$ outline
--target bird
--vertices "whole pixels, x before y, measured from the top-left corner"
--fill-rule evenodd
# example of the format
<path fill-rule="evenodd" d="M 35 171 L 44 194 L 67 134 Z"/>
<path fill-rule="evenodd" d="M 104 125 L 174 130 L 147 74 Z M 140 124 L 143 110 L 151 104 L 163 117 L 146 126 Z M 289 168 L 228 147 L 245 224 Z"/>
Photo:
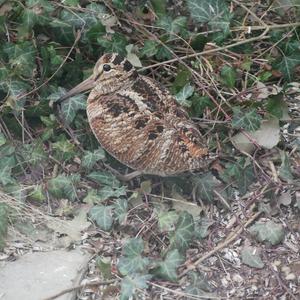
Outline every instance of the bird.
<path fill-rule="evenodd" d="M 129 180 L 141 174 L 157 175 L 162 177 L 175 176 L 188 171 L 201 170 L 207 170 L 211 161 L 206 141 L 199 131 L 196 125 L 190 118 L 187 112 L 180 105 L 172 94 L 159 82 L 149 77 L 139 74 L 134 66 L 123 56 L 117 53 L 107 53 L 102 55 L 95 65 L 91 76 L 58 99 L 62 101 L 79 93 L 90 91 L 87 101 L 87 115 L 89 124 L 100 145 L 111 155 L 123 164 L 130 168 L 134 171 L 124 176 L 123 180 Z"/>

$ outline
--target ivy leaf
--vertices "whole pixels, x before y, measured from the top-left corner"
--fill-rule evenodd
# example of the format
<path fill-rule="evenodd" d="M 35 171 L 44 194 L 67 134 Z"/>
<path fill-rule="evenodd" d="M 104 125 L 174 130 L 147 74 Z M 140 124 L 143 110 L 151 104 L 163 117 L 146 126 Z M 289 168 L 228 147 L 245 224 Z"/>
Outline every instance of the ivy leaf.
<path fill-rule="evenodd" d="M 117 187 L 105 186 L 99 190 L 97 194 L 99 201 L 103 201 L 106 200 L 110 198 L 118 198 L 126 195 L 126 186 Z"/>
<path fill-rule="evenodd" d="M 299 48 L 296 53 L 296 51 L 292 54 L 288 56 L 284 55 L 280 58 L 280 60 L 275 63 L 274 67 L 278 69 L 281 73 L 282 71 L 283 76 L 286 81 L 290 82 L 293 80 L 294 76 L 294 71 L 296 67 L 300 65 L 300 61 Z"/>
<path fill-rule="evenodd" d="M 88 151 L 84 151 L 84 155 L 82 159 L 81 166 L 89 170 L 92 169 L 96 162 L 105 158 L 105 151 L 101 148 L 98 149 L 93 151 L 94 152 Z"/>
<path fill-rule="evenodd" d="M 8 213 L 6 205 L 2 203 L 0 203 L 0 251 L 4 251 L 3 250 L 5 246 L 5 239 L 7 234 L 8 224 Z"/>
<path fill-rule="evenodd" d="M 266 106 L 267 111 L 273 116 L 280 120 L 289 120 L 289 109 L 287 103 L 284 101 L 282 92 L 280 94 L 273 96 L 268 97 L 268 100 Z"/>
<path fill-rule="evenodd" d="M 35 62 L 36 50 L 32 43 L 33 42 L 26 41 L 24 42 L 20 42 L 16 44 L 10 43 L 6 43 L 3 48 L 3 52 L 6 54 L 9 59 L 9 63 L 14 72 L 27 78 L 32 78 L 34 70 L 36 66 Z"/>
<path fill-rule="evenodd" d="M 108 172 L 102 171 L 93 171 L 88 175 L 86 176 L 90 179 L 91 179 L 100 184 L 106 185 L 112 187 L 120 187 L 120 181 L 112 174 Z"/>
<path fill-rule="evenodd" d="M 211 29 L 215 29 L 222 30 L 225 34 L 229 33 L 229 29 L 230 21 L 232 17 L 229 10 L 228 5 L 224 0 L 209 0 L 205 1 L 191 0 L 187 1 L 188 8 L 192 18 L 197 22 L 202 23 L 207 23 Z"/>
<path fill-rule="evenodd" d="M 144 56 L 149 57 L 147 58 L 154 56 L 158 51 L 158 43 L 156 41 L 152 40 L 147 40 L 144 42 L 144 46 L 141 51 L 141 55 Z"/>
<path fill-rule="evenodd" d="M 281 165 L 279 169 L 279 175 L 280 177 L 288 182 L 292 182 L 293 178 L 293 176 L 291 170 L 291 165 L 290 160 L 286 152 L 282 151 L 281 154 L 281 161 L 282 161 Z"/>
<path fill-rule="evenodd" d="M 246 111 L 242 111 L 240 107 L 233 107 L 233 111 L 232 126 L 235 128 L 242 128 L 248 131 L 254 131 L 260 128 L 261 120 L 262 120 L 261 116 L 257 114 L 255 109 L 253 109 Z"/>
<path fill-rule="evenodd" d="M 54 151 L 54 155 L 57 160 L 62 161 L 67 161 L 74 157 L 75 153 L 75 146 L 68 140 L 63 136 L 61 136 L 59 141 L 52 143 L 52 146 Z"/>
<path fill-rule="evenodd" d="M 125 244 L 123 248 L 123 255 L 129 257 L 135 257 L 139 255 L 143 252 L 144 248 L 144 243 L 142 239 L 140 238 L 130 238 Z"/>
<path fill-rule="evenodd" d="M 151 3 L 155 12 L 158 16 L 165 15 L 166 13 L 166 8 L 167 4 L 166 0 L 152 0 Z"/>
<path fill-rule="evenodd" d="M 247 246 L 243 248 L 241 252 L 242 262 L 247 265 L 254 268 L 261 269 L 264 267 L 264 264 L 259 255 L 259 252 L 257 248 L 249 246 Z"/>
<path fill-rule="evenodd" d="M 233 67 L 226 65 L 221 69 L 221 74 L 220 72 L 222 82 L 229 88 L 234 88 L 236 81 L 237 77 L 237 73 L 235 69 Z"/>
<path fill-rule="evenodd" d="M 174 211 L 165 212 L 163 211 L 159 213 L 158 214 L 158 223 L 160 231 L 169 231 L 174 230 L 176 222 L 178 221 L 178 213 Z"/>
<path fill-rule="evenodd" d="M 43 187 L 40 185 L 35 185 L 32 191 L 30 192 L 29 197 L 34 200 L 41 202 L 45 200 L 46 198 Z"/>
<path fill-rule="evenodd" d="M 58 175 L 57 177 L 53 178 L 48 181 L 48 190 L 50 194 L 59 199 L 64 197 L 72 201 L 73 201 L 77 198 L 77 194 L 76 187 L 78 183 L 80 180 L 80 175 L 76 174 L 76 175 L 67 176 L 63 175 Z"/>
<path fill-rule="evenodd" d="M 18 113 L 23 109 L 27 98 L 25 97 L 18 99 L 28 92 L 29 88 L 28 84 L 22 81 L 17 80 L 13 80 L 5 83 L 6 87 L 5 89 L 9 94 L 9 95 L 6 101 L 6 104 L 14 110 L 14 112 Z"/>
<path fill-rule="evenodd" d="M 84 203 L 91 204 L 91 205 L 101 202 L 101 198 L 100 200 L 97 194 L 98 191 L 95 189 L 89 189 L 87 194 L 83 200 Z"/>
<path fill-rule="evenodd" d="M 35 166 L 47 160 L 48 156 L 44 150 L 43 145 L 40 141 L 37 141 L 31 144 L 25 144 L 23 145 L 21 151 L 20 149 L 21 155 L 22 155 L 25 162 L 33 166 Z"/>
<path fill-rule="evenodd" d="M 145 271 L 145 269 L 149 264 L 149 259 L 147 258 L 142 257 L 142 253 L 144 249 L 144 247 L 143 240 L 139 238 L 130 238 L 126 243 L 123 250 L 123 254 L 120 258 L 118 265 L 118 268 L 121 274 L 124 275 L 132 274 Z"/>
<path fill-rule="evenodd" d="M 54 9 L 49 1 L 37 0 L 28 0 L 24 2 L 26 2 L 26 6 L 22 12 L 21 19 L 22 17 L 22 26 L 20 26 L 19 31 L 24 31 L 24 29 L 28 32 L 32 29 L 34 25 L 43 25 L 47 24 L 50 20 L 49 15 Z"/>
<path fill-rule="evenodd" d="M 190 70 L 189 70 L 185 67 L 180 66 L 178 69 L 177 74 L 175 78 L 174 82 L 172 85 L 172 90 L 175 92 L 173 93 L 178 93 L 184 86 L 190 82 L 191 74 Z"/>
<path fill-rule="evenodd" d="M 239 159 L 237 163 L 229 164 L 226 165 L 226 168 L 221 177 L 225 182 L 230 183 L 231 183 L 231 181 L 235 182 L 238 187 L 239 192 L 243 195 L 247 192 L 249 186 L 254 182 L 256 177 L 255 176 L 254 172 L 253 167 L 252 165 L 247 165 L 245 160 L 246 159 L 243 158 Z"/>
<path fill-rule="evenodd" d="M 91 219 L 95 221 L 96 223 L 102 230 L 107 231 L 111 230 L 113 223 L 112 208 L 114 207 L 110 206 L 97 205 L 97 206 L 92 207 L 89 214 L 90 214 Z"/>
<path fill-rule="evenodd" d="M 15 147 L 7 143 L 6 144 L 0 147 L 0 157 L 9 156 L 13 154 L 14 152 L 15 154 Z M 0 161 L 1 163 L 1 159 Z"/>
<path fill-rule="evenodd" d="M 186 107 L 191 107 L 192 103 L 193 102 L 186 100 L 190 97 L 191 97 L 194 92 L 194 87 L 187 83 L 175 96 L 176 99 L 179 104 Z"/>
<path fill-rule="evenodd" d="M 114 33 L 110 39 L 107 37 L 98 37 L 97 39 L 97 43 L 101 46 L 108 52 L 115 52 L 120 54 L 121 55 L 126 56 L 126 45 L 128 44 L 127 40 L 124 35 L 123 35 L 119 33 Z"/>
<path fill-rule="evenodd" d="M 191 97 L 193 114 L 195 117 L 199 117 L 202 116 L 206 108 L 212 108 L 214 107 L 213 103 L 208 96 L 201 96 L 197 93 L 193 93 L 195 94 Z"/>
<path fill-rule="evenodd" d="M 95 261 L 97 268 L 100 270 L 101 274 L 105 280 L 108 280 L 112 278 L 112 259 L 109 257 L 101 256 L 97 256 L 96 260 Z"/>
<path fill-rule="evenodd" d="M 155 56 L 156 59 L 160 61 L 165 60 L 171 59 L 172 58 L 172 54 L 169 49 L 164 46 L 159 46 L 158 50 Z"/>
<path fill-rule="evenodd" d="M 0 147 L 6 143 L 6 139 L 3 133 L 0 132 Z"/>
<path fill-rule="evenodd" d="M 282 225 L 278 224 L 273 221 L 270 220 L 266 222 L 257 222 L 249 228 L 250 233 L 254 235 L 257 239 L 258 241 L 263 242 L 269 242 L 273 245 L 276 245 L 280 243 L 284 238 L 284 230 Z"/>
<path fill-rule="evenodd" d="M 50 28 L 51 26 L 52 31 L 56 38 L 56 41 L 62 44 L 66 44 L 67 45 L 71 44 L 74 40 L 74 33 L 73 29 L 72 24 L 68 22 L 68 18 L 71 23 L 73 17 L 73 13 L 70 17 L 65 17 L 63 13 L 62 14 L 63 18 L 66 18 L 66 20 L 55 18 L 51 19 L 51 21 L 49 24 Z"/>
<path fill-rule="evenodd" d="M 194 185 L 195 185 L 197 193 L 197 196 L 201 198 L 201 200 L 212 202 L 214 198 L 214 192 L 213 192 L 215 188 L 218 183 L 216 179 L 211 173 L 207 173 L 196 177 L 192 179 Z"/>
<path fill-rule="evenodd" d="M 170 241 L 170 248 L 173 249 L 177 249 L 181 252 L 183 252 L 188 248 L 191 241 L 194 235 L 194 223 L 193 216 L 185 211 L 184 211 L 179 214 L 178 222 L 177 222 L 174 234 L 171 236 Z"/>
<path fill-rule="evenodd" d="M 157 22 L 157 26 L 162 28 L 171 35 L 176 34 L 178 34 L 182 29 L 186 28 L 187 20 L 188 19 L 184 16 L 180 16 L 173 19 L 169 16 L 162 16 Z"/>
<path fill-rule="evenodd" d="M 200 240 L 205 238 L 208 236 L 209 232 L 209 227 L 214 224 L 214 221 L 204 217 L 201 218 L 195 222 L 195 233 L 194 233 L 196 238 Z"/>
<path fill-rule="evenodd" d="M 16 162 L 14 157 L 12 156 L 7 156 L 0 159 L 0 183 L 5 186 L 5 185 L 12 184 L 14 183 L 14 179 L 11 177 L 12 173 L 12 168 L 15 167 Z"/>
<path fill-rule="evenodd" d="M 199 296 L 201 297 L 199 298 L 212 299 L 217 298 L 217 295 L 211 293 L 211 288 L 205 276 L 202 275 L 195 272 L 190 272 L 189 271 L 188 276 L 190 283 L 185 289 L 185 292 L 192 295 Z"/>
<path fill-rule="evenodd" d="M 61 109 L 62 114 L 65 121 L 69 124 L 73 121 L 75 117 L 78 110 L 85 110 L 86 108 L 86 96 L 82 94 L 78 94 L 80 95 L 76 95 L 62 102 Z"/>
<path fill-rule="evenodd" d="M 133 296 L 136 289 L 146 289 L 148 288 L 147 281 L 148 281 L 153 277 L 150 275 L 134 274 L 132 275 L 128 275 L 124 278 L 123 279 L 121 283 L 121 291 L 120 300 L 125 300 L 132 299 Z"/>
<path fill-rule="evenodd" d="M 120 225 L 125 219 L 128 209 L 128 203 L 127 199 L 117 199 L 114 204 L 113 206 L 114 208 L 114 213 L 115 217 L 119 220 L 118 221 Z"/>
<path fill-rule="evenodd" d="M 177 249 L 176 249 L 169 251 L 166 255 L 165 260 L 159 263 L 157 268 L 153 270 L 153 273 L 157 276 L 163 279 L 173 281 L 173 282 L 177 280 L 177 274 L 176 270 L 184 260 L 184 258 Z"/>
<path fill-rule="evenodd" d="M 79 0 L 65 0 L 64 3 L 65 5 L 70 6 L 77 6 L 79 4 Z"/>

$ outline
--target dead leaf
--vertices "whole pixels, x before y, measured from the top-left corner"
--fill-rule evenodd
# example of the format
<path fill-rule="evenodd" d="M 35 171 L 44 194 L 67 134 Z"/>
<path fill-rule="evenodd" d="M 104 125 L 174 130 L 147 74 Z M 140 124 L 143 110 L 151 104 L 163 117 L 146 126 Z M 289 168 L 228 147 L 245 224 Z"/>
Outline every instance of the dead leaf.
<path fill-rule="evenodd" d="M 111 15 L 104 14 L 101 18 L 101 24 L 105 26 L 107 34 L 108 33 L 112 33 L 116 32 L 112 29 L 112 27 L 117 25 L 118 24 L 118 20 L 115 16 Z"/>
<path fill-rule="evenodd" d="M 254 141 L 262 147 L 267 149 L 271 149 L 277 145 L 279 141 L 280 137 L 280 132 L 279 121 L 276 119 L 271 119 L 269 120 L 264 120 L 261 125 L 261 126 L 257 131 L 251 132 L 247 132 L 243 133 L 241 132 L 233 136 L 231 140 L 235 147 L 239 150 L 247 153 L 252 154 L 256 148 L 253 142 Z"/>
<path fill-rule="evenodd" d="M 56 232 L 61 234 L 65 234 L 69 236 L 71 238 L 71 242 L 80 240 L 81 238 L 81 231 L 85 230 L 89 227 L 91 223 L 87 221 L 87 216 L 89 209 L 90 211 L 90 206 L 88 205 L 84 205 L 80 207 L 80 209 L 78 215 L 74 217 L 74 219 L 69 221 L 57 219 L 55 218 L 47 220 L 47 226 Z"/>
<path fill-rule="evenodd" d="M 279 196 L 278 201 L 279 206 L 281 204 L 285 206 L 289 206 L 291 203 L 291 196 L 289 192 L 285 192 L 287 193 L 283 193 Z"/>
<path fill-rule="evenodd" d="M 142 64 L 139 58 L 135 53 L 135 51 L 137 51 L 136 47 L 132 44 L 130 44 L 125 47 L 125 48 L 127 52 L 127 57 L 126 57 L 131 64 L 135 67 L 142 67 Z"/>

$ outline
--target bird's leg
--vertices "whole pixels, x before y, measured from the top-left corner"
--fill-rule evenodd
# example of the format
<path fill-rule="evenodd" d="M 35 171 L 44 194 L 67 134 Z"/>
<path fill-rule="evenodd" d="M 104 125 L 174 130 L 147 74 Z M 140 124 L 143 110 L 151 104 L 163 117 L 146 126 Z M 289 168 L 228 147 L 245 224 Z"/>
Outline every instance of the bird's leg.
<path fill-rule="evenodd" d="M 120 178 L 118 178 L 122 181 L 129 181 L 138 176 L 142 174 L 142 172 L 140 171 L 134 171 L 125 175 L 120 174 Z"/>
<path fill-rule="evenodd" d="M 129 181 L 138 176 L 142 174 L 142 172 L 140 171 L 134 171 L 128 174 L 124 175 L 120 173 L 116 170 L 114 169 L 110 166 L 106 164 L 104 164 L 105 167 L 110 170 L 113 174 L 114 175 L 120 180 L 123 181 Z"/>

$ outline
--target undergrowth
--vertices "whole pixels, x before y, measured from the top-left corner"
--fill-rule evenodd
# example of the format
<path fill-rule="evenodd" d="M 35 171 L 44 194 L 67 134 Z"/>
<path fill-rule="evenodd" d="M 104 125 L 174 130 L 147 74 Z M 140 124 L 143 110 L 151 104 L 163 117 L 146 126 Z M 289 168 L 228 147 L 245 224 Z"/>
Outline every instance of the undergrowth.
<path fill-rule="evenodd" d="M 114 253 L 119 259 L 114 272 L 109 271 L 109 276 L 118 275 L 121 281 L 120 299 L 129 299 L 135 292 L 141 296 L 154 280 L 177 281 L 188 275 L 187 283 L 182 288 L 184 295 L 212 295 L 210 289 L 196 269 L 200 256 L 193 256 L 214 223 L 200 207 L 213 203 L 221 210 L 233 210 L 235 200 L 242 201 L 243 216 L 250 219 L 257 212 L 272 216 L 277 215 L 283 192 L 290 200 L 286 204 L 296 210 L 300 209 L 299 186 L 300 167 L 299 134 L 296 130 L 299 125 L 299 72 L 300 58 L 299 5 L 291 1 L 227 1 L 223 0 L 151 1 L 91 1 L 67 0 L 62 2 L 41 0 L 9 1 L 1 0 L 0 5 L 0 113 L 0 183 L 3 193 L 17 202 L 38 207 L 51 216 L 60 216 L 70 221 L 76 219 L 76 208 L 83 203 L 90 208 L 83 218 L 88 218 L 102 231 L 110 232 L 115 239 L 122 239 Z M 189 174 L 167 179 L 143 176 L 126 184 L 117 179 L 111 168 L 125 174 L 126 168 L 107 154 L 96 141 L 89 127 L 85 113 L 86 95 L 78 95 L 62 103 L 61 110 L 66 124 L 61 124 L 54 104 L 60 96 L 90 75 L 97 59 L 105 52 L 117 52 L 127 57 L 141 73 L 154 78 L 166 86 L 199 126 L 209 142 L 210 151 L 219 154 L 218 173 Z M 284 237 L 283 227 L 276 218 L 265 223 L 252 225 L 251 232 L 260 242 L 280 243 Z M 16 218 L 11 217 L 14 201 L 0 201 L 0 249 L 4 250 L 8 224 L 13 225 Z M 101 273 L 105 268 L 114 269 L 111 262 L 98 263 Z M 243 253 L 245 264 L 251 265 L 247 259 L 252 254 L 246 249 Z M 263 263 L 256 257 L 256 267 Z M 99 253 L 98 262 L 103 260 L 103 254 Z"/>

